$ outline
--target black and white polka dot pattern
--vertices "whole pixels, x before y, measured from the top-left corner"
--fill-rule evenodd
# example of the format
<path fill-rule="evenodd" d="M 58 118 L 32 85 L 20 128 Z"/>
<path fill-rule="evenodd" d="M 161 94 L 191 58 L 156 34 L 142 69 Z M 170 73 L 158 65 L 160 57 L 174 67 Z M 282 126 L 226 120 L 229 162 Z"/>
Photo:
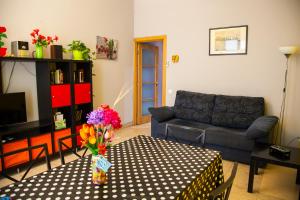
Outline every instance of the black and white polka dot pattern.
<path fill-rule="evenodd" d="M 215 151 L 186 145 L 145 136 L 139 136 L 114 146 L 108 151 L 108 160 L 113 164 L 108 173 L 108 184 L 101 186 L 94 186 L 91 179 L 92 173 L 90 168 L 91 156 L 76 160 L 49 171 L 8 186 L 0 190 L 1 197 L 6 195 L 14 199 L 54 199 L 58 200 L 63 199 L 81 199 L 154 199 L 186 199 L 183 195 L 193 190 L 195 180 L 204 174 L 205 170 L 209 169 L 218 177 L 212 185 L 217 186 L 220 180 L 223 180 L 223 171 L 215 172 L 208 167 L 217 161 L 221 163 L 219 153 Z"/>

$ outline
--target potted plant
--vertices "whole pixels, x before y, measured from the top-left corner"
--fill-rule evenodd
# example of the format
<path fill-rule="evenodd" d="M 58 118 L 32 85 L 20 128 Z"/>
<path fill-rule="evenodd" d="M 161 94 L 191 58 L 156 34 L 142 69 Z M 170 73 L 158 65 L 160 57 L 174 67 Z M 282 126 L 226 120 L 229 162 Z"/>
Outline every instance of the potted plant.
<path fill-rule="evenodd" d="M 69 51 L 72 51 L 73 55 L 73 59 L 76 60 L 89 60 L 90 58 L 90 54 L 89 56 L 90 50 L 91 49 L 87 48 L 87 47 L 84 43 L 79 40 L 73 40 L 71 44 L 67 45 L 69 46 Z"/>
<path fill-rule="evenodd" d="M 7 48 L 3 47 L 4 45 L 4 41 L 3 43 L 2 38 L 7 38 L 7 37 L 6 33 L 5 35 L 6 29 L 5 27 L 0 27 L 0 57 L 4 57 L 6 54 L 6 52 Z"/>
<path fill-rule="evenodd" d="M 53 42 L 58 40 L 58 37 L 56 36 L 52 38 L 51 36 L 47 36 L 47 37 L 39 33 L 39 29 L 34 29 L 32 33 L 30 34 L 32 38 L 32 44 L 36 45 L 35 46 L 35 57 L 38 58 L 43 58 L 43 47 L 47 47 L 49 44 L 53 43 Z"/>

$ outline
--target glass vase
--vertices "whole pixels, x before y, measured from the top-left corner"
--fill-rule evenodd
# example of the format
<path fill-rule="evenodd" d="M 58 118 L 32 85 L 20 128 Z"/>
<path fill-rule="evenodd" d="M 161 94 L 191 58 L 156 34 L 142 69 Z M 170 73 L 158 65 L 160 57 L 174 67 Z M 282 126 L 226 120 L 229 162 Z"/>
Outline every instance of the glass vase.
<path fill-rule="evenodd" d="M 38 58 L 38 59 L 43 58 L 43 47 L 41 46 L 36 46 L 35 53 L 35 57 Z"/>
<path fill-rule="evenodd" d="M 97 160 L 101 158 L 97 155 L 92 155 L 91 165 L 92 171 L 92 182 L 96 185 L 102 185 L 106 184 L 107 180 L 107 174 L 96 166 Z"/>

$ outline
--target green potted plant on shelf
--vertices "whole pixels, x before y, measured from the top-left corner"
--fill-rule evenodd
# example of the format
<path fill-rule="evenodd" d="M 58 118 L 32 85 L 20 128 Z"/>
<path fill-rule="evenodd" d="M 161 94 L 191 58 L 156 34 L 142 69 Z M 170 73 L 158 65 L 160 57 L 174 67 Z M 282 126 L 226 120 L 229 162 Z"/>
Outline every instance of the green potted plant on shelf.
<path fill-rule="evenodd" d="M 3 47 L 4 45 L 4 41 L 3 43 L 2 38 L 7 38 L 7 37 L 6 33 L 5 35 L 6 29 L 5 27 L 0 27 L 0 57 L 4 57 L 6 54 L 6 52 L 7 48 Z"/>
<path fill-rule="evenodd" d="M 68 45 L 69 48 L 68 51 L 72 51 L 73 55 L 73 59 L 76 60 L 89 60 L 90 58 L 90 50 L 84 43 L 79 40 L 73 40 L 71 44 Z"/>

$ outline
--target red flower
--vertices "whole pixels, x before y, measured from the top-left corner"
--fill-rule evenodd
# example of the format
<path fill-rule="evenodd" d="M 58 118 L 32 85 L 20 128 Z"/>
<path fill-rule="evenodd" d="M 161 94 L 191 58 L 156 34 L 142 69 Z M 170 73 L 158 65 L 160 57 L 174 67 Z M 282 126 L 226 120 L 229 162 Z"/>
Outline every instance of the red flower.
<path fill-rule="evenodd" d="M 58 36 L 55 36 L 54 39 L 56 41 L 58 41 Z"/>
<path fill-rule="evenodd" d="M 46 39 L 45 38 L 45 36 L 41 35 L 39 35 L 39 39 L 42 40 Z"/>
<path fill-rule="evenodd" d="M 38 36 L 39 30 L 39 29 L 35 29 L 33 30 Z"/>
<path fill-rule="evenodd" d="M 32 44 L 36 44 L 37 40 L 35 39 L 33 39 L 32 42 Z"/>
<path fill-rule="evenodd" d="M 47 40 L 50 41 L 52 40 L 52 37 L 51 36 L 47 36 Z"/>
<path fill-rule="evenodd" d="M 99 144 L 98 147 L 98 154 L 104 155 L 106 152 L 106 146 L 103 144 Z"/>
<path fill-rule="evenodd" d="M 6 32 L 6 28 L 4 27 L 0 27 L 0 33 L 2 33 Z"/>
<path fill-rule="evenodd" d="M 35 37 L 36 33 L 34 32 L 33 31 L 30 35 L 33 37 Z"/>

